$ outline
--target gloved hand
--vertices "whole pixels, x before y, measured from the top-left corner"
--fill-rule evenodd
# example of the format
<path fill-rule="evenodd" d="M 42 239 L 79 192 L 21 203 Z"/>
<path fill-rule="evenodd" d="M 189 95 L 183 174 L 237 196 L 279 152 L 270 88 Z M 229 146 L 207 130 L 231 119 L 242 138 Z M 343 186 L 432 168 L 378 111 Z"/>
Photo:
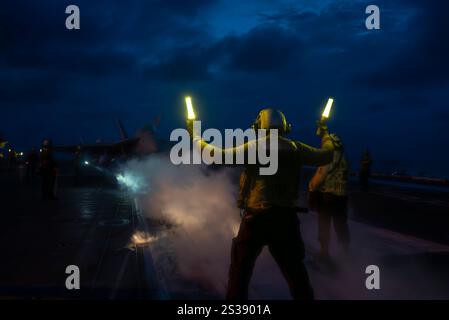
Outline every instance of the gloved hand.
<path fill-rule="evenodd" d="M 186 128 L 189 133 L 190 136 L 193 140 L 193 124 L 194 120 L 190 119 L 187 119 L 186 122 Z"/>
<path fill-rule="evenodd" d="M 328 126 L 324 120 L 318 120 L 317 123 L 317 130 L 316 132 L 317 136 L 321 137 L 321 138 L 329 134 Z"/>

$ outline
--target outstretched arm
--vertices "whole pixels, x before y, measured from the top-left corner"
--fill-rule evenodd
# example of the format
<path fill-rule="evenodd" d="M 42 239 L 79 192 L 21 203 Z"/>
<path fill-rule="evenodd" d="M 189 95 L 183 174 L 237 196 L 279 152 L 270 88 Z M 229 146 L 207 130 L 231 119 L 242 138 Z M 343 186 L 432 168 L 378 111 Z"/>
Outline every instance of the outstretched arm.
<path fill-rule="evenodd" d="M 301 163 L 304 165 L 315 166 L 323 166 L 328 164 L 332 162 L 333 156 L 333 145 L 330 139 L 326 140 L 323 137 L 322 148 L 315 148 L 301 142 L 297 142 L 298 150 L 300 154 Z"/>
<path fill-rule="evenodd" d="M 333 158 L 334 145 L 328 131 L 327 125 L 324 122 L 320 121 L 317 123 L 318 127 L 317 134 L 321 137 L 322 141 L 321 148 L 315 148 L 301 142 L 297 142 L 298 151 L 300 154 L 301 163 L 305 165 L 316 166 L 323 166 L 332 162 Z"/>
<path fill-rule="evenodd" d="M 193 120 L 187 120 L 187 128 L 192 138 L 193 142 L 193 147 L 200 152 L 204 152 L 209 155 L 213 157 L 217 155 L 217 153 L 221 155 L 221 159 L 227 159 L 231 158 L 235 161 L 232 163 L 236 163 L 236 159 L 242 158 L 240 159 L 248 159 L 248 154 L 256 154 L 256 150 L 258 141 L 257 139 L 255 140 L 251 140 L 238 146 L 226 148 L 221 148 L 208 143 L 203 139 L 201 137 L 200 132 L 195 132 L 193 125 Z M 266 137 L 259 140 L 266 139 Z"/>

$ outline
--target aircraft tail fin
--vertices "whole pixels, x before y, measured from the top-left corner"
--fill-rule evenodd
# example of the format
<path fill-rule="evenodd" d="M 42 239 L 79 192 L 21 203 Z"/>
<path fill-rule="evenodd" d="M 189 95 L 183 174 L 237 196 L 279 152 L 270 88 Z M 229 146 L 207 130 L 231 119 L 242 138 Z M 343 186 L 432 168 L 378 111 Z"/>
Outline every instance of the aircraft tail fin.
<path fill-rule="evenodd" d="M 154 133 L 158 132 L 157 131 L 158 126 L 159 127 L 161 119 L 160 115 L 156 116 L 153 120 L 152 127 Z"/>
<path fill-rule="evenodd" d="M 124 140 L 128 139 L 128 136 L 121 121 L 117 117 L 117 124 L 119 128 L 120 132 L 121 139 Z"/>

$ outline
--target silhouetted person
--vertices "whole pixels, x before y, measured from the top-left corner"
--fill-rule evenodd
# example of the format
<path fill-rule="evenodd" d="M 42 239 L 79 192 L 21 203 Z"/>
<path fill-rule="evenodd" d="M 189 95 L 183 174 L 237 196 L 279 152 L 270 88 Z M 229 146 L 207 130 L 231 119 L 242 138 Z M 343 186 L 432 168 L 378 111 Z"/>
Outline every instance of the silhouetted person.
<path fill-rule="evenodd" d="M 42 185 L 42 196 L 44 200 L 52 200 L 56 199 L 54 192 L 57 173 L 57 164 L 53 156 L 52 151 L 52 142 L 47 139 L 43 141 L 42 150 L 40 157 L 39 169 L 39 173 L 41 177 Z"/>
<path fill-rule="evenodd" d="M 15 151 L 11 149 L 9 149 L 8 152 L 8 165 L 10 169 L 11 169 L 16 166 L 17 162 L 17 155 Z"/>
<path fill-rule="evenodd" d="M 26 165 L 27 165 L 26 170 L 26 174 L 28 178 L 34 178 L 36 173 L 37 166 L 39 159 L 39 157 L 35 149 L 36 148 L 32 148 L 30 152 L 27 156 Z"/>
<path fill-rule="evenodd" d="M 332 163 L 318 168 L 314 176 L 309 183 L 309 201 L 310 207 L 316 211 L 318 215 L 318 237 L 320 244 L 320 256 L 323 258 L 329 258 L 330 233 L 331 223 L 333 222 L 338 241 L 346 253 L 348 250 L 350 239 L 350 235 L 347 220 L 347 191 L 348 165 L 344 153 L 344 149 L 340 139 L 334 134 L 330 135 L 335 147 L 334 154 Z"/>
<path fill-rule="evenodd" d="M 78 185 L 80 181 L 81 172 L 82 152 L 81 146 L 77 146 L 77 147 L 74 153 L 73 163 L 74 169 L 74 181 L 76 185 Z"/>
<path fill-rule="evenodd" d="M 371 156 L 368 149 L 363 153 L 363 154 L 362 158 L 360 162 L 359 179 L 359 181 L 363 191 L 368 191 L 369 189 L 369 180 L 371 173 L 371 169 L 372 161 Z"/>
<path fill-rule="evenodd" d="M 278 130 L 278 169 L 273 175 L 264 175 L 260 173 L 261 164 L 252 164 L 246 163 L 240 178 L 240 193 L 237 206 L 243 210 L 243 216 L 237 236 L 232 240 L 231 260 L 226 298 L 232 300 L 248 300 L 248 288 L 256 260 L 263 248 L 267 246 L 287 281 L 291 293 L 294 299 L 310 300 L 314 298 L 307 270 L 304 264 L 305 250 L 299 226 L 299 220 L 297 214 L 298 209 L 297 204 L 299 193 L 301 166 L 306 165 L 317 166 L 324 165 L 331 162 L 334 148 L 327 129 L 324 123 L 319 123 L 322 145 L 321 149 L 314 148 L 301 142 L 288 139 L 284 136 L 291 130 L 283 113 L 277 110 L 269 109 L 263 109 L 259 114 L 253 125 L 253 129 Z M 221 153 L 223 160 L 228 156 L 235 157 L 242 152 L 248 160 L 247 152 L 256 150 L 258 142 L 257 138 L 234 148 L 218 148 L 201 139 L 200 135 L 189 128 L 195 148 L 211 150 L 215 153 Z M 272 147 L 268 140 L 273 139 L 270 132 L 266 139 L 268 149 Z M 259 138 L 261 142 L 265 138 Z M 188 127 L 192 124 L 188 122 Z"/>

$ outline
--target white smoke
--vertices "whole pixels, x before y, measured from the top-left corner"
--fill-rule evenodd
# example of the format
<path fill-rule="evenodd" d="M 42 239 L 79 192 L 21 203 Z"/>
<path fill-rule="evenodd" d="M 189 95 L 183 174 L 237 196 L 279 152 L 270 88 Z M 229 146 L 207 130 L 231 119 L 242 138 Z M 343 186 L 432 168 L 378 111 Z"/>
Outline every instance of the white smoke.
<path fill-rule="evenodd" d="M 164 221 L 174 225 L 169 235 L 171 248 L 175 252 L 178 270 L 186 279 L 193 280 L 215 291 L 223 294 L 226 287 L 227 275 L 230 259 L 231 240 L 237 232 L 240 219 L 236 201 L 237 186 L 232 180 L 232 168 L 223 168 L 219 170 L 211 170 L 199 165 L 173 165 L 168 157 L 158 156 L 152 156 L 144 160 L 132 160 L 127 163 L 120 174 L 119 181 L 138 195 L 139 205 L 148 218 Z"/>
<path fill-rule="evenodd" d="M 204 166 L 194 165 L 174 166 L 168 158 L 160 156 L 152 156 L 144 160 L 133 160 L 127 163 L 120 174 L 119 181 L 139 198 L 139 204 L 148 218 L 165 221 L 174 225 L 170 232 L 162 237 L 149 235 L 137 234 L 132 240 L 134 244 L 156 244 L 166 237 L 171 240 L 160 244 L 163 250 L 172 250 L 176 257 L 176 266 L 182 277 L 198 284 L 206 290 L 215 291 L 224 296 L 230 259 L 231 240 L 236 234 L 240 220 L 235 201 L 238 189 L 232 169 L 211 170 Z M 302 231 L 308 254 L 306 262 L 317 299 L 375 299 L 384 298 L 421 297 L 426 296 L 426 292 L 415 288 L 412 282 L 404 281 L 405 274 L 409 279 L 423 278 L 424 284 L 437 288 L 438 276 L 432 277 L 432 271 L 418 266 L 412 272 L 385 266 L 387 273 L 382 276 L 384 289 L 377 293 L 365 289 L 365 269 L 367 265 L 374 264 L 381 266 L 384 271 L 383 260 L 388 255 L 400 258 L 406 253 L 412 256 L 420 252 L 427 252 L 428 243 L 417 239 L 410 240 L 406 237 L 367 225 L 350 221 L 352 242 L 350 256 L 339 256 L 335 233 L 332 237 L 331 255 L 335 256 L 338 271 L 330 271 L 315 261 L 311 255 L 320 251 L 317 239 L 317 217 L 312 212 L 302 217 Z M 284 279 L 272 258 L 265 248 L 257 261 L 250 287 L 250 298 L 261 299 L 288 299 L 290 295 Z M 432 250 L 448 252 L 447 247 L 438 247 Z M 442 292 L 441 296 L 447 297 L 447 292 Z M 385 238 L 391 234 L 394 238 Z"/>

